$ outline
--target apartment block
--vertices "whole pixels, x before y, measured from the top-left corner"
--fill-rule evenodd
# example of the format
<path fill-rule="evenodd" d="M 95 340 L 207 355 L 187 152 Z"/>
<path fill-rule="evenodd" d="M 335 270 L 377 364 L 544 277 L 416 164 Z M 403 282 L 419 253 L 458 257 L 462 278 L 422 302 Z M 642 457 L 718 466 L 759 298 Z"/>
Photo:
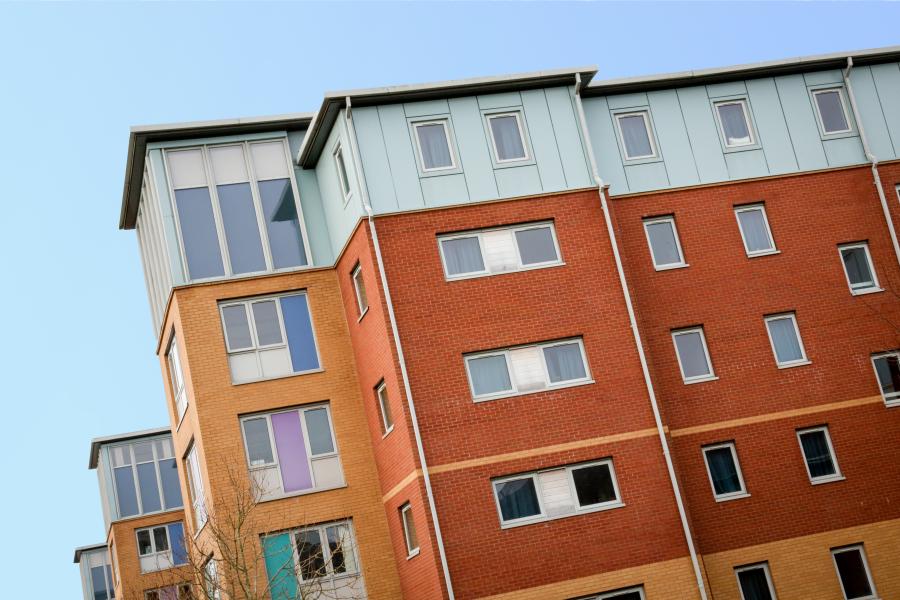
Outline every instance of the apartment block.
<path fill-rule="evenodd" d="M 119 228 L 137 233 L 170 421 L 167 428 L 94 440 L 90 463 L 99 473 L 108 542 L 76 550 L 87 598 L 242 598 L 241 582 L 267 598 L 687 600 L 900 599 L 900 468 L 891 449 L 900 427 L 900 47 L 665 75 L 595 82 L 596 68 L 584 68 L 326 94 L 316 113 L 132 128 Z M 224 531 L 237 515 L 243 515 L 239 546 L 254 568 L 238 564 Z M 145 552 L 170 561 L 148 575 Z"/>

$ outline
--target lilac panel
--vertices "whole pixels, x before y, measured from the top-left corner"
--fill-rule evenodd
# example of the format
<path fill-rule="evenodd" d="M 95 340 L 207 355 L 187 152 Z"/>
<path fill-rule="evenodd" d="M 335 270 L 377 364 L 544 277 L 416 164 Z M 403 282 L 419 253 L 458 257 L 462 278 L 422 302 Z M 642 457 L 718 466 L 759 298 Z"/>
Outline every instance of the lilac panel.
<path fill-rule="evenodd" d="M 159 589 L 159 594 L 160 600 L 177 600 L 177 596 L 178 596 L 176 588 L 173 586 L 163 588 Z"/>
<path fill-rule="evenodd" d="M 291 412 L 275 414 L 271 417 L 275 440 L 283 483 L 284 491 L 289 492 L 312 488 L 312 482 L 302 430 L 298 412 L 292 410 Z"/>

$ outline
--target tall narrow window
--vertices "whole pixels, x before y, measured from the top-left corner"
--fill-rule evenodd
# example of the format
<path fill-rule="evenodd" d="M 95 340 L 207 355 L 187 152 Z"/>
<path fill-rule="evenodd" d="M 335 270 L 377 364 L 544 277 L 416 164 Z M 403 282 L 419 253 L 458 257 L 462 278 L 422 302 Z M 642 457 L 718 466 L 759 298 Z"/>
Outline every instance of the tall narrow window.
<path fill-rule="evenodd" d="M 346 164 L 342 146 L 338 144 L 333 152 L 333 156 L 339 185 L 342 192 L 345 205 L 351 194 L 351 189 L 348 177 Z"/>
<path fill-rule="evenodd" d="M 411 508 L 411 504 L 408 502 L 403 505 L 399 509 L 407 551 L 408 559 L 419 553 L 419 544 L 414 520 Z"/>
<path fill-rule="evenodd" d="M 368 311 L 368 303 L 364 281 L 360 264 L 357 264 L 351 274 L 351 277 L 353 284 L 360 318 Z"/>
<path fill-rule="evenodd" d="M 813 91 L 813 96 L 815 100 L 817 117 L 823 134 L 825 135 L 850 132 L 851 128 L 849 123 L 849 119 L 842 94 L 839 88 L 832 88 Z"/>
<path fill-rule="evenodd" d="M 765 209 L 762 204 L 755 205 L 736 207 L 735 212 L 746 253 L 750 257 L 771 254 L 777 251 L 769 226 Z"/>
<path fill-rule="evenodd" d="M 813 484 L 843 479 L 839 470 L 828 428 L 823 426 L 808 429 L 798 430 L 797 434 L 809 478 Z"/>
<path fill-rule="evenodd" d="M 784 368 L 806 364 L 809 362 L 806 356 L 794 313 L 788 313 L 766 317 L 765 321 L 772 348 L 778 368 Z"/>
<path fill-rule="evenodd" d="M 454 155 L 450 143 L 447 119 L 414 123 L 413 127 L 415 132 L 421 167 L 424 172 L 452 169 L 456 167 Z"/>
<path fill-rule="evenodd" d="M 751 145 L 755 143 L 749 117 L 747 104 L 745 100 L 738 100 L 715 103 L 715 108 L 720 128 L 726 148 L 731 148 Z"/>
<path fill-rule="evenodd" d="M 643 220 L 643 224 L 650 249 L 654 266 L 657 271 L 688 266 L 685 262 L 673 216 L 668 216 Z"/>
<path fill-rule="evenodd" d="M 767 562 L 740 567 L 735 569 L 735 573 L 738 580 L 741 596 L 741 600 L 777 600 Z"/>
<path fill-rule="evenodd" d="M 703 447 L 703 454 L 714 495 L 716 501 L 721 501 L 748 496 L 743 479 L 734 444 L 730 442 Z"/>
<path fill-rule="evenodd" d="M 710 380 L 715 378 L 705 338 L 704 332 L 702 327 L 673 331 L 672 336 L 678 362 L 684 383 L 692 383 Z"/>
<path fill-rule="evenodd" d="M 869 248 L 866 242 L 838 246 L 845 274 L 852 294 L 857 295 L 873 292 L 881 291 L 873 265 Z"/>
<path fill-rule="evenodd" d="M 626 161 L 656 157 L 656 152 L 651 133 L 649 114 L 646 110 L 637 112 L 617 114 L 616 119 L 625 154 Z"/>
<path fill-rule="evenodd" d="M 500 163 L 527 160 L 528 156 L 521 116 L 521 112 L 512 112 L 508 113 L 487 115 L 496 162 Z"/>
<path fill-rule="evenodd" d="M 170 342 L 167 357 L 171 388 L 179 422 L 184 415 L 187 405 L 187 399 L 183 374 L 176 338 L 173 336 Z"/>
<path fill-rule="evenodd" d="M 376 389 L 376 392 L 381 419 L 382 432 L 385 436 L 392 431 L 394 424 L 391 412 L 386 385 L 387 384 L 382 381 Z"/>
<path fill-rule="evenodd" d="M 196 446 L 192 443 L 190 449 L 185 458 L 185 470 L 188 482 L 191 497 L 195 523 L 195 528 L 198 532 L 206 523 L 207 519 L 207 514 L 205 506 L 205 496 L 203 483 L 199 461 L 197 453 Z"/>
<path fill-rule="evenodd" d="M 900 352 L 891 352 L 874 355 L 872 360 L 882 396 L 887 405 L 891 406 L 900 404 Z"/>
<path fill-rule="evenodd" d="M 554 225 L 550 223 L 533 223 L 533 224 L 452 234 L 439 237 L 439 246 L 447 280 L 497 274 L 560 265 L 561 261 Z"/>
<path fill-rule="evenodd" d="M 845 600 L 875 600 L 877 595 L 862 544 L 831 550 L 832 556 Z"/>
<path fill-rule="evenodd" d="M 221 600 L 221 585 L 219 581 L 217 564 L 214 558 L 210 556 L 203 568 L 203 576 L 204 590 L 206 595 L 204 600 Z"/>

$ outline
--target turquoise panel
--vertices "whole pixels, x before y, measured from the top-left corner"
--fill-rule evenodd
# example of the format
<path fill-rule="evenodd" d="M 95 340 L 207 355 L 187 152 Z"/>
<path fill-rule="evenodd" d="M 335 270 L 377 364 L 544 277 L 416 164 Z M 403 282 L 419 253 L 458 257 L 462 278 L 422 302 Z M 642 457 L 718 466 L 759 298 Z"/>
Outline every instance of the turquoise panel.
<path fill-rule="evenodd" d="M 544 91 L 543 89 L 523 91 L 521 95 L 532 150 L 539 172 L 543 191 L 556 191 L 565 189 L 566 185 L 565 177 L 560 159 L 555 135 Z"/>
<path fill-rule="evenodd" d="M 528 166 L 504 168 L 495 170 L 495 175 L 499 191 L 501 197 L 513 197 L 541 194 L 541 182 L 538 169 L 535 165 L 526 165 Z"/>
<path fill-rule="evenodd" d="M 299 191 L 299 199 L 309 245 L 311 253 L 311 265 L 322 266 L 333 264 L 334 254 L 324 213 L 315 170 L 300 169 L 294 165 L 294 172 Z M 306 132 L 289 132 L 288 139 L 291 156 L 296 156 Z"/>
<path fill-rule="evenodd" d="M 665 166 L 663 162 L 653 162 L 633 165 L 627 165 L 625 169 L 631 192 L 637 192 L 655 190 L 668 187 L 669 184 Z"/>
<path fill-rule="evenodd" d="M 421 183 L 426 206 L 433 207 L 467 203 L 469 199 L 465 176 L 462 174 L 452 174 L 443 176 L 422 178 Z"/>
<path fill-rule="evenodd" d="M 266 568 L 270 584 L 270 593 L 272 600 L 296 600 L 298 596 L 298 586 L 296 578 L 291 538 L 288 533 L 271 536 L 267 536 L 262 539 Z"/>
<path fill-rule="evenodd" d="M 826 168 L 828 165 L 806 84 L 802 75 L 790 75 L 776 78 L 775 82 L 797 161 L 800 170 L 813 170 Z"/>
<path fill-rule="evenodd" d="M 881 160 L 894 155 L 894 150 L 882 109 L 882 105 L 879 100 L 871 70 L 867 67 L 855 67 L 850 74 L 850 78 L 854 93 L 869 146 L 873 154 Z M 896 105 L 900 102 L 900 98 L 886 99 L 885 106 L 895 105 L 893 110 L 897 110 Z"/>
<path fill-rule="evenodd" d="M 685 186 L 699 183 L 699 177 L 690 142 L 682 115 L 677 94 L 674 90 L 663 90 L 647 93 L 651 111 L 651 118 L 657 138 L 658 149 L 664 159 L 670 186 Z"/>
<path fill-rule="evenodd" d="M 829 165 L 833 167 L 860 164 L 866 162 L 864 153 L 860 138 L 855 137 L 848 137 L 825 140 L 823 144 L 825 150 Z"/>
<path fill-rule="evenodd" d="M 748 97 L 752 106 L 758 135 L 765 152 L 766 161 L 768 165 L 769 174 L 779 174 L 797 171 L 797 163 L 791 140 L 774 80 L 769 78 L 750 80 L 746 82 Z"/>
<path fill-rule="evenodd" d="M 154 183 L 158 198 L 159 206 L 162 218 L 170 271 L 172 276 L 172 284 L 175 286 L 184 284 L 186 279 L 181 258 L 181 253 L 178 241 L 177 227 L 175 221 L 173 206 L 170 194 L 161 150 L 157 149 L 149 152 L 149 158 L 154 178 Z"/>
<path fill-rule="evenodd" d="M 614 110 L 623 108 L 642 107 L 649 105 L 646 93 L 631 93 L 629 94 L 623 94 L 607 97 L 609 109 Z"/>
<path fill-rule="evenodd" d="M 870 67 L 876 87 L 888 131 L 893 147 L 893 155 L 877 158 L 881 159 L 896 158 L 900 157 L 900 64 L 896 63 L 874 65 Z"/>
<path fill-rule="evenodd" d="M 730 179 L 737 179 L 763 177 L 769 174 L 765 155 L 762 149 L 737 152 L 730 152 L 725 155 L 726 163 Z"/>
<path fill-rule="evenodd" d="M 388 158 L 396 196 L 396 205 L 389 207 L 372 207 L 377 212 L 385 212 L 391 210 L 405 210 L 422 208 L 424 204 L 413 147 L 405 114 L 402 105 L 389 105 L 378 107 L 383 138 Z"/>
<path fill-rule="evenodd" d="M 727 180 L 728 174 L 719 139 L 717 127 L 705 87 L 680 88 L 677 93 L 693 151 L 700 179 L 703 183 Z"/>
<path fill-rule="evenodd" d="M 606 97 L 596 97 L 583 100 L 583 106 L 589 134 L 599 174 L 610 187 L 610 193 L 615 194 L 629 193 L 628 183 L 621 160 L 616 136 Z"/>
<path fill-rule="evenodd" d="M 358 148 L 361 159 L 370 200 L 373 210 L 382 211 L 396 210 L 397 204 L 392 173 L 385 145 L 385 136 L 383 135 L 377 107 L 367 107 L 353 110 L 354 127 L 356 131 Z"/>
<path fill-rule="evenodd" d="M 480 109 L 488 109 L 514 107 L 521 106 L 522 102 L 519 92 L 508 92 L 506 93 L 483 95 L 477 97 L 478 104 Z"/>
<path fill-rule="evenodd" d="M 498 193 L 488 145 L 485 135 L 477 100 L 472 97 L 450 99 L 449 104 L 450 112 L 456 136 L 457 148 L 471 201 L 479 201 L 498 198 Z"/>
<path fill-rule="evenodd" d="M 440 99 L 405 104 L 403 105 L 404 111 L 407 117 L 415 117 L 445 114 L 449 112 L 448 100 Z"/>
<path fill-rule="evenodd" d="M 730 82 L 708 85 L 706 87 L 709 98 L 714 98 L 743 95 L 747 93 L 746 85 L 744 81 L 733 81 L 735 82 Z"/>
<path fill-rule="evenodd" d="M 315 169 L 324 213 L 332 245 L 333 254 L 337 256 L 363 212 L 359 186 L 356 177 L 352 149 L 347 140 L 344 119 L 346 114 L 342 110 L 338 119 L 328 138 L 324 151 Z M 338 178 L 333 151 L 339 141 L 342 149 L 352 192 L 350 198 L 345 201 Z"/>
<path fill-rule="evenodd" d="M 804 75 L 804 80 L 808 86 L 837 83 L 838 84 L 843 83 L 842 71 L 838 69 L 821 71 L 806 73 Z"/>
<path fill-rule="evenodd" d="M 547 101 L 566 182 L 568 188 L 580 188 L 592 186 L 587 156 L 573 102 L 573 88 L 559 87 L 545 90 Z"/>

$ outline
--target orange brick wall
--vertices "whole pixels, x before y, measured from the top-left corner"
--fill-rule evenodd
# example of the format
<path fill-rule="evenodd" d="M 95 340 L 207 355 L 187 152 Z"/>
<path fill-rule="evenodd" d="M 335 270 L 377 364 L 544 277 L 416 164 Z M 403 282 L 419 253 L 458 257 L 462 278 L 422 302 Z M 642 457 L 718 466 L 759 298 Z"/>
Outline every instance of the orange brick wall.
<path fill-rule="evenodd" d="M 106 546 L 114 548 L 118 576 L 114 582 L 116 599 L 125 600 L 144 600 L 144 591 L 191 580 L 192 575 L 188 568 L 170 569 L 145 574 L 141 572 L 137 546 L 136 529 L 177 522 L 184 522 L 184 513 L 182 509 L 116 521 L 110 525 Z M 114 558 L 110 556 L 111 563 Z"/>

